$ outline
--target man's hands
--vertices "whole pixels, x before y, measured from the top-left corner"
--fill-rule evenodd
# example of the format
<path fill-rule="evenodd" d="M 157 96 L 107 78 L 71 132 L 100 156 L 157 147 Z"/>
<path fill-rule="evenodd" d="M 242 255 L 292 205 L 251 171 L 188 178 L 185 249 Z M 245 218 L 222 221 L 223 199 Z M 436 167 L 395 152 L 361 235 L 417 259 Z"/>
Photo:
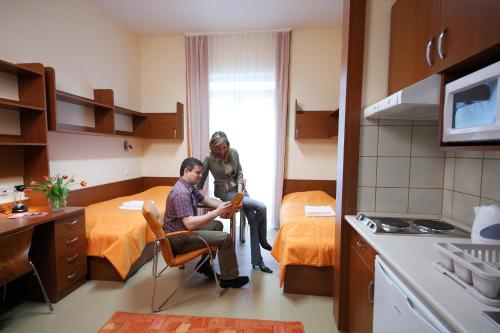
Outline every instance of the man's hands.
<path fill-rule="evenodd" d="M 215 211 L 217 214 L 219 216 L 223 218 L 230 218 L 231 216 L 232 208 L 232 204 L 229 200 L 228 202 L 224 202 L 219 205 L 215 210 Z"/>

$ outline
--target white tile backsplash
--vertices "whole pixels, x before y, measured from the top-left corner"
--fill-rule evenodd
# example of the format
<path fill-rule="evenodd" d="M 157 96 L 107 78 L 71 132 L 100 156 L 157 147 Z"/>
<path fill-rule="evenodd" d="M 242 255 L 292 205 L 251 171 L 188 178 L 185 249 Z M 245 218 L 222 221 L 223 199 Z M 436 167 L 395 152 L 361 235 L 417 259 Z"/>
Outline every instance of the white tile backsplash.
<path fill-rule="evenodd" d="M 377 157 L 360 157 L 359 160 L 358 184 L 358 186 L 370 186 L 375 187 L 376 185 Z"/>
<path fill-rule="evenodd" d="M 408 212 L 408 188 L 382 188 L 378 187 L 376 190 L 376 211 L 381 212 Z"/>
<path fill-rule="evenodd" d="M 357 208 L 358 206 L 358 211 L 375 211 L 375 187 L 358 187 L 358 201 Z"/>
<path fill-rule="evenodd" d="M 455 163 L 454 182 L 454 190 L 459 192 L 466 193 L 472 195 L 479 196 L 481 192 L 481 172 L 483 159 L 457 158 Z"/>
<path fill-rule="evenodd" d="M 450 217 L 452 216 L 452 206 L 453 194 L 454 192 L 450 190 L 443 190 L 443 200 L 442 198 L 443 204 L 442 211 L 442 215 Z"/>
<path fill-rule="evenodd" d="M 411 213 L 437 214 L 441 214 L 442 208 L 442 194 L 443 194 L 441 189 L 421 189 L 409 188 L 409 203 L 408 212 Z"/>
<path fill-rule="evenodd" d="M 461 158 L 483 158 L 484 153 L 480 151 L 458 151 L 460 152 L 456 152 L 456 157 Z"/>
<path fill-rule="evenodd" d="M 377 156 L 378 136 L 378 126 L 362 126 L 360 134 L 360 156 Z"/>
<path fill-rule="evenodd" d="M 382 187 L 409 187 L 410 157 L 378 157 L 377 166 L 377 186 Z"/>
<path fill-rule="evenodd" d="M 500 159 L 500 151 L 486 151 L 488 152 L 484 152 L 484 158 L 491 159 Z"/>
<path fill-rule="evenodd" d="M 435 188 L 443 189 L 444 173 L 444 158 L 418 158 L 411 157 L 410 187 L 417 188 Z"/>
<path fill-rule="evenodd" d="M 500 160 L 495 160 L 485 159 L 483 167 L 482 184 L 482 191 L 481 196 L 490 199 L 500 201 Z"/>
<path fill-rule="evenodd" d="M 444 152 L 440 151 L 438 143 L 438 126 L 414 126 L 412 132 L 412 139 L 411 156 L 426 157 L 442 157 L 445 155 Z"/>
<path fill-rule="evenodd" d="M 413 121 L 409 120 L 389 119 L 388 119 L 380 119 L 379 124 L 379 125 L 396 126 L 411 126 Z"/>
<path fill-rule="evenodd" d="M 459 192 L 454 192 L 453 195 L 452 209 L 452 213 L 451 217 L 459 221 L 469 225 L 472 225 L 474 218 L 474 212 L 473 207 L 478 206 L 480 202 L 480 197 L 461 193 Z"/>
<path fill-rule="evenodd" d="M 379 126 L 378 156 L 410 156 L 411 148 L 411 136 L 412 126 Z"/>
<path fill-rule="evenodd" d="M 452 190 L 454 185 L 454 180 L 455 162 L 455 158 L 446 158 L 445 163 L 444 187 L 444 189 Z"/>

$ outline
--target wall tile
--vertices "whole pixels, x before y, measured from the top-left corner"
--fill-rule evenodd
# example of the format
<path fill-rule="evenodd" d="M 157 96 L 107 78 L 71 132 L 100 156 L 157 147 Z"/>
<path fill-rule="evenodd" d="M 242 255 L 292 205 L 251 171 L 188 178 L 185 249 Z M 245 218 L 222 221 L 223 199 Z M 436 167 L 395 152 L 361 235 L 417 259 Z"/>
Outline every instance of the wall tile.
<path fill-rule="evenodd" d="M 500 159 L 500 151 L 486 151 L 488 152 L 484 152 L 484 158 L 493 159 Z"/>
<path fill-rule="evenodd" d="M 458 151 L 460 152 L 456 152 L 456 157 L 465 158 L 483 158 L 483 152 L 479 151 Z"/>
<path fill-rule="evenodd" d="M 440 189 L 416 189 L 410 188 L 409 193 L 409 202 L 408 213 L 413 213 L 441 214 L 442 210 L 442 199 L 443 191 Z"/>
<path fill-rule="evenodd" d="M 357 206 L 358 211 L 363 212 L 371 211 L 371 212 L 375 211 L 375 187 L 358 187 L 358 201 Z"/>
<path fill-rule="evenodd" d="M 377 119 L 371 119 L 363 117 L 363 112 L 362 110 L 361 117 L 361 125 L 366 126 L 378 126 L 379 124 L 379 120 Z"/>
<path fill-rule="evenodd" d="M 388 119 L 380 119 L 379 124 L 379 125 L 398 126 L 411 126 L 413 121 L 409 120 L 389 119 Z"/>
<path fill-rule="evenodd" d="M 485 159 L 483 167 L 482 186 L 482 191 L 481 196 L 486 198 L 500 201 L 500 160 L 495 160 Z"/>
<path fill-rule="evenodd" d="M 377 186 L 384 187 L 409 187 L 410 157 L 378 157 L 377 166 Z"/>
<path fill-rule="evenodd" d="M 446 153 L 446 157 L 456 157 L 456 152 L 451 151 L 447 151 Z"/>
<path fill-rule="evenodd" d="M 361 126 L 360 137 L 360 156 L 377 156 L 378 134 L 378 126 Z"/>
<path fill-rule="evenodd" d="M 360 157 L 359 159 L 358 186 L 376 186 L 376 181 L 377 173 L 376 175 L 377 165 L 377 157 Z"/>
<path fill-rule="evenodd" d="M 378 156 L 410 156 L 411 140 L 411 126 L 379 126 Z"/>
<path fill-rule="evenodd" d="M 453 199 L 452 218 L 467 224 L 472 225 L 474 218 L 474 214 L 473 207 L 478 206 L 480 202 L 480 198 L 477 196 L 472 196 L 467 194 L 463 194 L 459 192 L 454 192 Z"/>
<path fill-rule="evenodd" d="M 438 126 L 414 126 L 412 132 L 412 140 L 411 155 L 421 157 L 440 157 L 444 156 L 444 152 L 440 151 L 438 141 Z"/>
<path fill-rule="evenodd" d="M 410 187 L 417 188 L 442 188 L 444 179 L 444 158 L 411 158 Z"/>
<path fill-rule="evenodd" d="M 439 121 L 435 120 L 436 121 L 428 120 L 414 120 L 412 124 L 415 126 L 437 126 L 439 125 Z"/>
<path fill-rule="evenodd" d="M 408 209 L 408 188 L 376 188 L 376 212 L 395 212 L 406 213 Z"/>
<path fill-rule="evenodd" d="M 500 201 L 497 201 L 484 198 L 481 198 L 480 203 L 480 205 L 489 205 L 494 204 L 500 206 Z"/>
<path fill-rule="evenodd" d="M 456 158 L 446 158 L 445 163 L 444 185 L 444 189 L 452 190 L 454 185 L 455 159 Z"/>
<path fill-rule="evenodd" d="M 452 217 L 452 204 L 453 196 L 454 192 L 449 190 L 444 190 L 443 193 L 443 200 L 442 198 L 443 204 L 442 211 L 442 215 L 449 217 Z"/>
<path fill-rule="evenodd" d="M 480 195 L 481 187 L 481 177 L 482 159 L 456 158 L 455 165 L 454 186 L 454 190 L 460 192 L 478 196 Z"/>

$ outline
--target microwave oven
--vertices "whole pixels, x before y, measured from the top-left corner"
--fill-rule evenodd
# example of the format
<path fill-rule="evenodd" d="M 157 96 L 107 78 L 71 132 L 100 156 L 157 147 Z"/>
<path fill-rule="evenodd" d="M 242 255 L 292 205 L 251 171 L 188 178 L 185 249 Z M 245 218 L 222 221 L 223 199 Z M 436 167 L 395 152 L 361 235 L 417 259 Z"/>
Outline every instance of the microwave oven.
<path fill-rule="evenodd" d="M 445 85 L 445 91 L 443 117 L 443 142 L 479 142 L 500 141 L 500 61 L 495 63 Z"/>

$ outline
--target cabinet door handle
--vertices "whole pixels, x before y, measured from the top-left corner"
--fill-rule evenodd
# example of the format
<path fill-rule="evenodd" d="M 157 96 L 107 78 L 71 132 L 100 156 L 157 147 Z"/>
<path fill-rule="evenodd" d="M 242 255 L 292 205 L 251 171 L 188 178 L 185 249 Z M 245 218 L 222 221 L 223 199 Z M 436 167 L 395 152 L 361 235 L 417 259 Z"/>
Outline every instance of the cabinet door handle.
<path fill-rule="evenodd" d="M 432 58 L 431 57 L 431 50 L 433 46 L 435 38 L 433 36 L 432 39 L 428 42 L 426 50 L 426 59 L 428 66 L 432 66 L 434 62 Z"/>
<path fill-rule="evenodd" d="M 68 263 L 72 263 L 76 261 L 76 259 L 80 256 L 77 254 L 74 255 L 66 258 L 66 262 Z"/>
<path fill-rule="evenodd" d="M 368 299 L 369 303 L 374 303 L 374 282 L 372 279 L 369 283 L 368 288 Z"/>
<path fill-rule="evenodd" d="M 78 223 L 78 220 L 74 220 L 70 222 L 65 222 L 63 223 L 67 226 L 66 227 L 70 228 L 74 226 L 74 225 Z"/>
<path fill-rule="evenodd" d="M 366 246 L 362 241 L 358 240 L 356 240 L 356 246 L 360 249 L 364 251 L 366 250 Z"/>
<path fill-rule="evenodd" d="M 64 243 L 68 246 L 71 246 L 80 238 L 77 236 L 72 239 L 64 241 L 66 242 Z"/>
<path fill-rule="evenodd" d="M 438 43 L 438 51 L 440 59 L 443 60 L 445 59 L 447 55 L 445 50 L 444 48 L 444 44 L 446 40 L 447 30 L 447 28 L 444 28 L 440 34 L 439 36 Z"/>
<path fill-rule="evenodd" d="M 176 132 L 177 133 L 175 128 L 174 130 L 174 138 L 177 138 Z"/>
<path fill-rule="evenodd" d="M 75 272 L 71 274 L 67 275 L 67 279 L 70 280 L 70 281 L 75 279 L 78 275 L 78 271 Z"/>

